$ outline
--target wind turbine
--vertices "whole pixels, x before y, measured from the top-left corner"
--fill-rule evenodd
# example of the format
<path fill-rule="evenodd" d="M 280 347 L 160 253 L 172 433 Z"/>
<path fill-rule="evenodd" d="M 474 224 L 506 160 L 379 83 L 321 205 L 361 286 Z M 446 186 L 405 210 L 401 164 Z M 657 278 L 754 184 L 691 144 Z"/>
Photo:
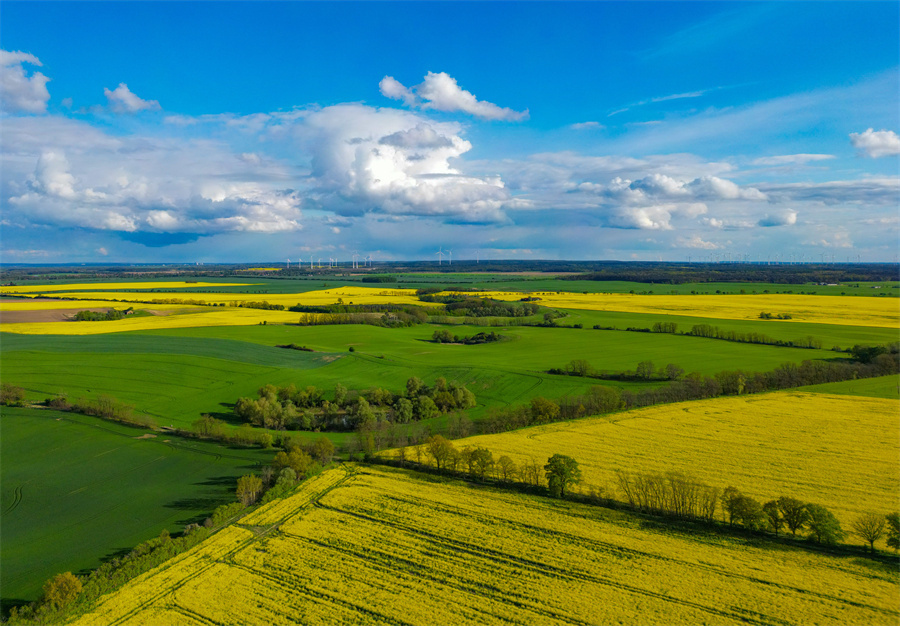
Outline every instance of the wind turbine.
<path fill-rule="evenodd" d="M 290 260 L 291 259 L 287 258 L 287 269 L 290 269 Z"/>
<path fill-rule="evenodd" d="M 448 255 L 448 265 L 452 265 L 452 250 L 449 250 L 447 251 Z"/>
<path fill-rule="evenodd" d="M 442 248 L 439 248 L 439 251 L 435 254 L 439 256 L 439 266 L 441 265 L 443 254 Z"/>
<path fill-rule="evenodd" d="M 371 255 L 367 255 L 364 260 L 365 261 L 365 265 L 371 267 Z"/>
<path fill-rule="evenodd" d="M 354 252 L 352 255 L 353 262 L 352 265 L 353 268 L 358 268 L 358 260 L 359 256 L 360 256 L 358 252 Z"/>

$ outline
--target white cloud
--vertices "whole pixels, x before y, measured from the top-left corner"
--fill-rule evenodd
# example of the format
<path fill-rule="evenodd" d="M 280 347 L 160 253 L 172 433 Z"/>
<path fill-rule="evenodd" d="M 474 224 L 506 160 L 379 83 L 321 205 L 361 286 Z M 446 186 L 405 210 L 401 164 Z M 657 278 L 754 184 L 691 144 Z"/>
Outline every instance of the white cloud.
<path fill-rule="evenodd" d="M 144 110 L 159 110 L 160 106 L 158 102 L 154 100 L 144 100 L 131 92 L 125 83 L 120 83 L 115 90 L 110 90 L 104 87 L 104 93 L 113 112 L 118 113 L 135 113 Z"/>
<path fill-rule="evenodd" d="M 686 186 L 693 194 L 696 198 L 713 198 L 733 200 L 767 200 L 766 195 L 755 188 L 750 187 L 742 188 L 731 181 L 714 176 L 704 176 L 686 184 Z"/>
<path fill-rule="evenodd" d="M 0 50 L 0 109 L 8 112 L 45 113 L 50 96 L 46 84 L 50 79 L 40 72 L 34 72 L 29 78 L 24 68 L 24 64 L 43 66 L 35 55 L 18 51 L 14 52 Z"/>
<path fill-rule="evenodd" d="M 569 128 L 573 130 L 599 130 L 605 128 L 605 126 L 596 121 L 587 121 L 569 125 Z"/>
<path fill-rule="evenodd" d="M 791 209 L 787 209 L 777 214 L 767 214 L 758 222 L 758 226 L 765 227 L 790 226 L 796 224 L 798 212 Z"/>
<path fill-rule="evenodd" d="M 368 211 L 399 215 L 442 215 L 456 220 L 482 222 L 503 220 L 502 209 L 511 197 L 498 176 L 467 176 L 449 163 L 471 149 L 471 144 L 460 136 L 461 127 L 454 123 L 438 123 L 412 113 L 390 109 L 376 109 L 362 105 L 347 104 L 330 107 L 311 113 L 303 122 L 302 130 L 313 150 L 313 195 L 321 206 L 345 215 L 359 215 Z"/>
<path fill-rule="evenodd" d="M 835 158 L 834 155 L 826 154 L 791 154 L 789 155 L 781 155 L 759 158 L 752 161 L 753 165 L 777 166 L 786 165 L 803 165 L 809 162 L 827 160 Z"/>
<path fill-rule="evenodd" d="M 456 80 L 444 72 L 437 73 L 428 72 L 422 83 L 411 88 L 407 88 L 391 76 L 385 76 L 379 84 L 381 93 L 389 98 L 401 100 L 409 106 L 417 106 L 424 110 L 435 110 L 449 112 L 461 111 L 486 120 L 517 121 L 528 119 L 528 111 L 519 112 L 484 101 L 478 100 L 474 94 L 459 87 Z"/>
<path fill-rule="evenodd" d="M 677 248 L 685 248 L 711 250 L 716 250 L 721 249 L 725 246 L 708 241 L 703 240 L 699 235 L 695 235 L 691 238 L 677 237 L 673 246 Z"/>
<path fill-rule="evenodd" d="M 849 136 L 852 144 L 863 155 L 873 158 L 896 155 L 900 154 L 900 137 L 894 131 L 886 130 L 874 131 L 873 128 L 868 128 L 864 133 L 851 133 Z"/>

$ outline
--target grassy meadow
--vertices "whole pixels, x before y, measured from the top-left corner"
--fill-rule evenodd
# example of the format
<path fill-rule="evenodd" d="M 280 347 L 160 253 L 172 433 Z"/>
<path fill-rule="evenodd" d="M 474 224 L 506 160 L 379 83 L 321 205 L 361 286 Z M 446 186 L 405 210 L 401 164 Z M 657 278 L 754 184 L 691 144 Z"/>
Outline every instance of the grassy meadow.
<path fill-rule="evenodd" d="M 742 538 L 660 529 L 630 514 L 461 483 L 417 477 L 408 471 L 349 467 L 332 470 L 303 485 L 295 496 L 271 504 L 109 595 L 73 625 L 109 623 L 186 625 L 243 622 L 253 624 L 403 623 L 556 624 L 643 623 L 690 624 L 895 624 L 900 617 L 897 572 L 875 562 Z"/>
<path fill-rule="evenodd" d="M 96 567 L 102 559 L 109 558 L 166 529 L 175 534 L 189 523 L 201 522 L 216 505 L 231 501 L 236 478 L 257 469 L 258 464 L 270 461 L 271 452 L 251 449 L 233 449 L 213 443 L 196 441 L 123 426 L 91 417 L 58 411 L 4 407 L 0 416 L 0 450 L 2 461 L 3 550 L 0 565 L 4 603 L 38 598 L 44 580 L 63 570 L 75 572 Z"/>

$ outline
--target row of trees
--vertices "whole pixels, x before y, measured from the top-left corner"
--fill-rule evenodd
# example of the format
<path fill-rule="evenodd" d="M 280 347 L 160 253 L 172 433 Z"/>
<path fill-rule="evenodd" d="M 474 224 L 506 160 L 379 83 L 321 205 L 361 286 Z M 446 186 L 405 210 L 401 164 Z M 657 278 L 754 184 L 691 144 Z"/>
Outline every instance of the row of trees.
<path fill-rule="evenodd" d="M 405 391 L 398 394 L 382 388 L 375 388 L 364 391 L 351 391 L 339 383 L 335 387 L 332 400 L 325 399 L 324 391 L 312 386 L 300 390 L 292 384 L 286 387 L 267 385 L 259 389 L 257 399 L 242 397 L 235 403 L 234 412 L 236 416 L 253 425 L 273 429 L 348 431 L 371 426 L 381 422 L 406 424 L 411 422 L 431 419 L 453 410 L 463 410 L 474 407 L 476 403 L 475 395 L 462 384 L 439 377 L 432 386 L 427 386 L 419 377 L 411 377 L 407 382 Z"/>
<path fill-rule="evenodd" d="M 489 479 L 504 483 L 519 483 L 532 487 L 542 487 L 545 483 L 549 493 L 555 497 L 565 497 L 570 488 L 581 481 L 582 475 L 577 462 L 567 455 L 553 454 L 542 468 L 533 458 L 519 464 L 506 454 L 495 459 L 493 453 L 488 448 L 468 446 L 458 449 L 453 442 L 440 435 L 433 435 L 424 442 L 410 447 L 402 446 L 397 449 L 395 460 L 402 466 L 412 463 L 425 467 L 432 465 L 440 473 L 463 475 L 483 482 Z"/>
<path fill-rule="evenodd" d="M 764 334 L 756 332 L 742 332 L 724 329 L 707 324 L 695 325 L 685 334 L 691 336 L 718 339 L 727 341 L 788 347 L 814 349 L 822 349 L 822 341 L 811 336 L 789 340 L 774 339 Z"/>
<path fill-rule="evenodd" d="M 432 337 L 432 341 L 438 343 L 449 343 L 469 345 L 474 345 L 494 342 L 502 340 L 503 336 L 493 331 L 489 332 L 480 332 L 472 336 L 462 336 L 451 334 L 450 330 L 439 330 L 434 332 Z"/>

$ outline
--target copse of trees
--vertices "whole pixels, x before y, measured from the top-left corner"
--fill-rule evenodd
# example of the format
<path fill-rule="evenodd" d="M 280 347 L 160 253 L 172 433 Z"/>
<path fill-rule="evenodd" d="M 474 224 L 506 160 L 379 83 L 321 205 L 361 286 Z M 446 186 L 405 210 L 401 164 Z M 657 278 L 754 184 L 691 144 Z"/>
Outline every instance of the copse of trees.
<path fill-rule="evenodd" d="M 503 336 L 495 332 L 480 332 L 472 336 L 461 336 L 451 334 L 449 330 L 440 330 L 433 332 L 432 341 L 436 343 L 448 343 L 468 345 L 474 345 L 494 342 L 502 340 Z"/>
<path fill-rule="evenodd" d="M 417 291 L 418 300 L 425 302 L 443 304 L 447 315 L 456 316 L 479 317 L 525 317 L 537 314 L 541 307 L 532 301 L 510 302 L 481 297 L 476 297 L 460 294 L 452 294 L 442 295 L 426 289 Z"/>
<path fill-rule="evenodd" d="M 4 381 L 3 383 L 0 383 L 0 404 L 11 407 L 18 406 L 24 406 L 26 394 L 23 388 Z"/>
<path fill-rule="evenodd" d="M 312 386 L 300 389 L 293 385 L 282 387 L 267 385 L 259 389 L 257 399 L 243 397 L 238 399 L 234 408 L 235 415 L 250 424 L 275 430 L 351 431 L 366 427 L 372 427 L 380 422 L 403 424 L 435 418 L 450 411 L 472 408 L 477 403 L 474 394 L 460 383 L 439 377 L 432 386 L 427 386 L 420 378 L 412 377 L 407 382 L 405 393 L 395 393 L 383 388 L 374 388 L 363 391 L 351 391 L 340 384 L 336 384 L 331 400 L 327 399 L 324 391 Z"/>
<path fill-rule="evenodd" d="M 121 311 L 113 309 L 109 309 L 106 313 L 97 312 L 86 310 L 78 311 L 73 317 L 74 321 L 116 321 L 124 318 L 131 312 L 133 312 L 133 307 L 129 307 L 128 309 Z"/>

